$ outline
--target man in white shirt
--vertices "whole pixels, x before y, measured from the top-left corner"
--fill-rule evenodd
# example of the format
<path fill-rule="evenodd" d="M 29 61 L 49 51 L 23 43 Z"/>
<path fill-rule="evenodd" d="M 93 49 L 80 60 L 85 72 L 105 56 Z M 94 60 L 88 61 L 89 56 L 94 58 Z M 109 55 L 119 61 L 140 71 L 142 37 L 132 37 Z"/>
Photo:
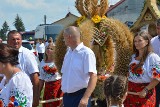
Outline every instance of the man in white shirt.
<path fill-rule="evenodd" d="M 43 39 L 39 39 L 39 43 L 36 45 L 36 49 L 38 53 L 40 63 L 42 61 L 44 54 L 45 50 L 45 46 L 42 40 Z"/>
<path fill-rule="evenodd" d="M 151 39 L 151 43 L 154 51 L 159 57 L 160 55 L 160 19 L 158 19 L 156 23 L 157 35 L 158 36 L 156 36 Z M 159 107 L 160 99 L 160 82 L 156 87 L 156 107 Z"/>
<path fill-rule="evenodd" d="M 39 72 L 38 65 L 35 58 L 34 54 L 29 50 L 28 49 L 23 47 L 22 44 L 22 38 L 20 33 L 15 30 L 13 30 L 9 32 L 7 36 L 8 40 L 7 39 L 7 44 L 15 48 L 19 49 L 19 56 L 18 54 L 19 63 L 18 67 L 30 77 L 33 87 L 33 106 L 31 107 L 37 107 L 39 104 Z"/>
<path fill-rule="evenodd" d="M 64 107 L 91 107 L 91 104 L 90 97 L 92 93 L 95 88 L 97 80 L 96 61 L 95 55 L 91 49 L 83 45 L 83 44 L 80 39 L 82 37 L 78 28 L 73 26 L 70 26 L 64 30 L 64 34 L 63 34 L 65 42 L 65 45 L 69 47 L 69 48 L 64 58 L 64 59 L 61 72 L 62 72 L 62 88 L 61 88 L 64 93 L 63 100 Z"/>

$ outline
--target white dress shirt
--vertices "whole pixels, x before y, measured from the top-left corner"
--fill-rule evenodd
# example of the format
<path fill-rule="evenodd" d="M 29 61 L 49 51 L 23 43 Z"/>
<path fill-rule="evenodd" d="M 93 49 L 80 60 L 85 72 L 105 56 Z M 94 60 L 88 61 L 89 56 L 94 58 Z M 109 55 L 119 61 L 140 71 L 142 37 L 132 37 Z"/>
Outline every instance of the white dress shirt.
<path fill-rule="evenodd" d="M 89 72 L 97 73 L 96 68 L 96 61 L 95 56 L 92 50 L 89 48 L 83 45 L 83 43 L 82 43 L 78 45 L 73 51 L 69 48 L 64 58 L 63 64 L 61 72 L 63 73 L 62 76 L 62 88 L 61 88 L 63 92 L 72 93 L 84 88 L 87 88 L 90 76 L 89 77 Z"/>
<path fill-rule="evenodd" d="M 19 59 L 19 64 L 16 66 L 19 68 L 23 71 L 29 76 L 30 76 L 30 74 L 37 72 L 39 72 L 38 66 L 35 56 L 31 51 L 26 48 L 25 49 L 22 45 L 19 50 L 18 61 Z"/>
<path fill-rule="evenodd" d="M 45 51 L 45 47 L 44 43 L 40 43 L 42 44 L 38 43 L 36 46 L 36 49 L 38 53 L 44 53 Z"/>
<path fill-rule="evenodd" d="M 151 43 L 155 53 L 160 56 L 160 36 L 156 36 L 151 39 Z"/>

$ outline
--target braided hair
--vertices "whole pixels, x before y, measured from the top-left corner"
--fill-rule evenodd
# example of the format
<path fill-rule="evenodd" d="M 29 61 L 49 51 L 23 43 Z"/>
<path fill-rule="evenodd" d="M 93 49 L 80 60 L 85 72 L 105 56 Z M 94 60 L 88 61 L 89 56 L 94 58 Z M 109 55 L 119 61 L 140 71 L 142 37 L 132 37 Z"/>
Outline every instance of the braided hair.
<path fill-rule="evenodd" d="M 115 75 L 111 76 L 107 79 L 105 80 L 104 85 L 104 93 L 106 97 L 107 107 L 110 107 L 111 105 L 112 104 L 117 105 L 122 104 L 123 100 L 122 102 L 124 96 L 126 93 L 128 89 L 128 81 L 127 77 L 123 76 L 120 76 Z"/>

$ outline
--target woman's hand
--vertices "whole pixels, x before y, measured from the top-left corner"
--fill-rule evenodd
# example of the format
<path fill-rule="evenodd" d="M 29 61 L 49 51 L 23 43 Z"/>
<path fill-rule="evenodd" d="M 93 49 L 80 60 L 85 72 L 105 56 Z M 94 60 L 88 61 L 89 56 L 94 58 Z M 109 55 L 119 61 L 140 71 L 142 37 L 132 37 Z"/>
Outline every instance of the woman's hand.
<path fill-rule="evenodd" d="M 141 92 L 138 92 L 140 98 L 145 98 L 148 92 L 147 91 L 143 89 Z"/>

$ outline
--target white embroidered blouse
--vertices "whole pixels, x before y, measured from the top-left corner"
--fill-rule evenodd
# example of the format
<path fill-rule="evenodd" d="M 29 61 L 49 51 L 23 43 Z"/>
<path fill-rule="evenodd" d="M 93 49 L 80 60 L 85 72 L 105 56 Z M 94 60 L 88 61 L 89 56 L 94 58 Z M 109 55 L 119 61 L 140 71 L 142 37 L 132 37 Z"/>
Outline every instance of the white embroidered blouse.
<path fill-rule="evenodd" d="M 139 62 L 139 61 L 135 59 L 135 55 L 136 54 L 132 55 L 132 59 L 129 65 L 130 66 L 129 71 L 129 81 L 136 83 L 150 83 L 153 78 L 154 78 L 160 81 L 160 58 L 157 54 L 153 53 L 150 53 L 146 59 L 142 67 L 137 69 L 136 70 L 135 72 L 134 68 Z"/>
<path fill-rule="evenodd" d="M 4 106 L 1 107 L 9 107 L 7 106 L 14 107 L 19 107 L 17 106 L 26 107 L 32 107 L 33 97 L 32 83 L 31 82 L 29 77 L 23 72 L 17 72 L 17 73 L 13 75 L 13 76 L 5 86 L 5 80 L 6 78 L 4 77 L 1 83 L 2 86 L 3 84 L 2 90 L 0 92 L 0 104 Z"/>
<path fill-rule="evenodd" d="M 48 65 L 48 67 L 56 67 L 54 63 L 53 62 L 51 63 L 45 63 L 43 59 L 40 64 L 40 78 L 39 76 L 40 79 L 45 81 L 46 82 L 55 81 L 61 79 L 61 76 L 58 71 L 55 73 L 48 73 L 44 70 L 44 66 Z"/>

